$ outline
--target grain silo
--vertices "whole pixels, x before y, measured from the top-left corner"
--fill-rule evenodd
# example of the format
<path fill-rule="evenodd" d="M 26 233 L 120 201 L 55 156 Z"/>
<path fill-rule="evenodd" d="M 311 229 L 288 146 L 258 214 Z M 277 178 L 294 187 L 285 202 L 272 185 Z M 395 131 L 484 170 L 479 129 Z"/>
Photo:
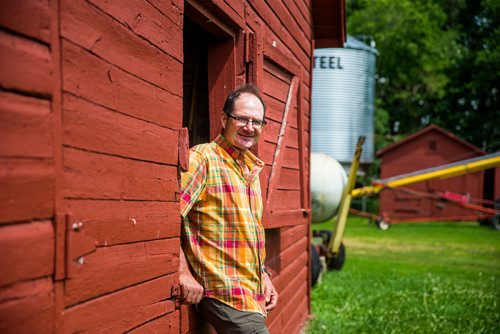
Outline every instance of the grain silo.
<path fill-rule="evenodd" d="M 323 48 L 314 50 L 314 62 L 312 92 L 312 151 L 329 155 L 336 159 L 347 169 L 349 168 L 356 145 L 358 136 L 366 136 L 360 163 L 365 166 L 373 161 L 374 153 L 374 106 L 375 68 L 377 51 L 373 46 L 369 46 L 349 35 L 344 48 Z"/>

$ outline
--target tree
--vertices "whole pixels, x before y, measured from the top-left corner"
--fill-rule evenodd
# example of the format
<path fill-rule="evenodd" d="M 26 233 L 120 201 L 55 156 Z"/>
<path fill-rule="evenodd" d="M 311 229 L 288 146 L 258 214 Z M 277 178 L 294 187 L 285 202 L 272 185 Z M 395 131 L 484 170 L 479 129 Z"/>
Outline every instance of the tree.
<path fill-rule="evenodd" d="M 500 55 L 500 2 L 496 0 L 470 1 L 443 1 L 442 5 L 445 11 L 449 13 L 447 28 L 457 31 L 460 56 L 455 66 L 448 71 L 449 81 L 446 96 L 440 100 L 433 101 L 435 108 L 429 113 L 429 119 L 436 124 L 446 127 L 456 134 L 486 151 L 493 152 L 500 149 L 500 110 L 499 101 Z"/>
<path fill-rule="evenodd" d="M 348 33 L 355 36 L 368 35 L 375 39 L 380 56 L 377 61 L 377 94 L 375 115 L 378 132 L 377 149 L 399 137 L 407 135 L 418 130 L 431 122 L 441 126 L 484 149 L 491 151 L 498 149 L 499 126 L 498 85 L 500 59 L 498 17 L 500 10 L 499 0 L 474 1 L 470 0 L 356 0 L 347 0 L 348 19 Z"/>

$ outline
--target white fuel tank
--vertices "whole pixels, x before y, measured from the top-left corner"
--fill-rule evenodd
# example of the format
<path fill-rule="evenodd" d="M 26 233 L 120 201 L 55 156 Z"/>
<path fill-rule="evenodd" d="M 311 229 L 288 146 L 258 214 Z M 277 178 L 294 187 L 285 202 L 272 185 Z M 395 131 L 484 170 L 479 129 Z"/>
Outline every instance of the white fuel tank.
<path fill-rule="evenodd" d="M 347 181 L 347 175 L 341 164 L 331 157 L 322 153 L 311 153 L 311 187 L 312 209 L 312 223 L 320 223 L 331 219 L 336 213 L 340 203 L 343 191 Z"/>

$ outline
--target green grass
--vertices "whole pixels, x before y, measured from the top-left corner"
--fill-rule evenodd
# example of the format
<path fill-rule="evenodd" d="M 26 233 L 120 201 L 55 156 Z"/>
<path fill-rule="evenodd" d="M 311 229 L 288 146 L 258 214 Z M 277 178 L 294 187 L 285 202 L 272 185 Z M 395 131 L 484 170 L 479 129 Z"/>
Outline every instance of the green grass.
<path fill-rule="evenodd" d="M 312 311 L 315 317 L 309 324 L 308 333 L 500 333 L 500 232 L 487 227 L 482 227 L 477 223 L 420 223 L 393 225 L 389 231 L 380 231 L 364 218 L 349 218 L 344 240 L 347 256 L 344 268 L 339 272 L 330 272 L 323 276 L 323 281 L 312 290 Z"/>

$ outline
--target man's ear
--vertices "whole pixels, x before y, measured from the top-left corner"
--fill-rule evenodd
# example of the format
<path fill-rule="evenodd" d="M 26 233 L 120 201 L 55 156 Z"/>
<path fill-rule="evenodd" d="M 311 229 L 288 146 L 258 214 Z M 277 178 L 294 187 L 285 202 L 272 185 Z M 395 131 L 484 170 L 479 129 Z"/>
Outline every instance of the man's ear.
<path fill-rule="evenodd" d="M 227 120 L 228 118 L 226 113 L 224 112 L 222 112 L 221 115 L 221 126 L 222 130 L 224 130 L 226 125 Z"/>

